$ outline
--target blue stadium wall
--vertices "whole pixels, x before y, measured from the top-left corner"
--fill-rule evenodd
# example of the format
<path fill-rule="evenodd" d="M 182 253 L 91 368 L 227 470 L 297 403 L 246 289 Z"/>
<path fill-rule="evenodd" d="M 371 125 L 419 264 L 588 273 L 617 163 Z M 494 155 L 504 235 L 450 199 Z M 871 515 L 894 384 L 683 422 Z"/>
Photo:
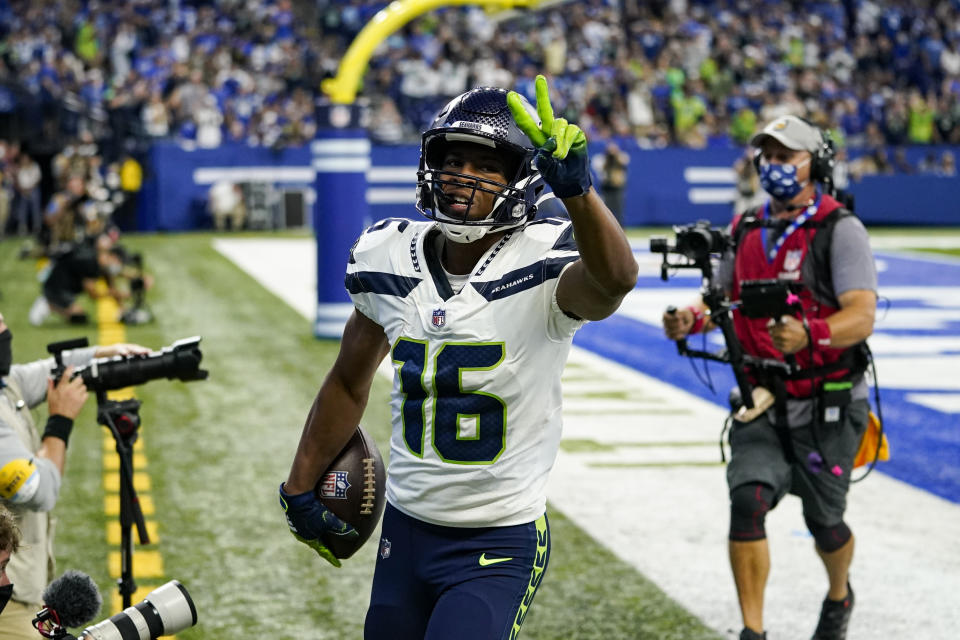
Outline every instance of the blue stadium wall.
<path fill-rule="evenodd" d="M 209 227 L 210 221 L 205 209 L 209 186 L 221 177 L 239 182 L 254 181 L 275 183 L 278 187 L 312 189 L 315 178 L 310 147 L 276 150 L 227 145 L 215 149 L 187 150 L 172 142 L 162 142 L 151 148 L 144 188 L 138 209 L 138 229 L 144 231 L 183 231 Z M 679 224 L 704 219 L 719 224 L 729 221 L 734 185 L 733 164 L 742 151 L 735 149 L 678 149 L 644 150 L 626 145 L 631 158 L 624 219 L 628 226 Z M 909 225 L 960 225 L 960 177 L 942 177 L 930 175 L 896 175 L 892 176 L 869 176 L 851 185 L 858 215 L 868 224 Z M 372 145 L 366 195 L 372 220 L 413 216 L 414 184 L 419 152 L 417 145 L 389 146 Z M 930 147 L 908 148 L 907 157 L 914 166 L 932 150 L 938 155 L 942 149 Z M 590 151 L 601 154 L 603 146 L 598 143 Z"/>

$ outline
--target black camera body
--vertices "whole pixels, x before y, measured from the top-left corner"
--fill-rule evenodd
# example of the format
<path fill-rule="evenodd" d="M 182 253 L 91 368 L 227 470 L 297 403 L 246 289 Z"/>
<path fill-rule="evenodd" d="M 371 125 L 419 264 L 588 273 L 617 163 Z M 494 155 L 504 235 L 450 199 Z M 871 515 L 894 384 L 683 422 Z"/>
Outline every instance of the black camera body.
<path fill-rule="evenodd" d="M 675 228 L 676 236 L 676 252 L 696 261 L 707 259 L 711 254 L 722 253 L 730 246 L 730 239 L 722 230 L 713 228 L 708 221 L 699 221 L 693 224 Z"/>
<path fill-rule="evenodd" d="M 731 239 L 723 230 L 712 227 L 709 221 L 701 220 L 696 223 L 674 227 L 675 237 L 675 243 L 672 247 L 666 238 L 654 237 L 650 239 L 650 252 L 664 254 L 673 253 L 683 255 L 695 263 L 701 263 L 709 259 L 710 255 L 725 252 L 731 245 Z"/>
<path fill-rule="evenodd" d="M 199 368 L 203 356 L 199 346 L 201 337 L 196 336 L 179 340 L 158 352 L 144 355 L 115 356 L 111 358 L 95 358 L 89 365 L 75 369 L 73 376 L 82 378 L 87 389 L 91 391 L 102 392 L 143 384 L 151 380 L 163 378 L 185 381 L 202 380 L 208 378 L 208 372 Z M 65 369 L 62 360 L 62 351 L 88 345 L 85 337 L 80 339 L 48 344 L 47 350 L 55 356 L 56 364 L 51 373 L 55 382 L 59 381 Z"/>

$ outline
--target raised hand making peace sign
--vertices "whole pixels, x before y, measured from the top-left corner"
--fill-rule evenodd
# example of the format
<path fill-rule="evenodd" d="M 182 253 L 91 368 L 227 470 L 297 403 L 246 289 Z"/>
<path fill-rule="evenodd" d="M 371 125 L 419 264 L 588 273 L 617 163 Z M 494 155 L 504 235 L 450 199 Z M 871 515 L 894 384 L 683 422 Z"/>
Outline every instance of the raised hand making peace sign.
<path fill-rule="evenodd" d="M 525 102 L 518 93 L 511 91 L 506 98 L 515 122 L 537 148 L 534 164 L 557 197 L 561 199 L 585 195 L 592 185 L 588 159 L 586 136 L 577 125 L 569 123 L 564 118 L 555 118 L 550 102 L 546 78 L 540 74 L 535 79 L 536 111 L 540 121 L 539 126 L 525 106 Z"/>

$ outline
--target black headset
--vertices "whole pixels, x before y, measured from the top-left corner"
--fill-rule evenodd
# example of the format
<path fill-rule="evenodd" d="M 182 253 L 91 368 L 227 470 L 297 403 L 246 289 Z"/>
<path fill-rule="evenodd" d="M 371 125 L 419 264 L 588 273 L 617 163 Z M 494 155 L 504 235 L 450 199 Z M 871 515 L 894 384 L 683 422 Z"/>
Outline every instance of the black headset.
<path fill-rule="evenodd" d="M 833 184 L 833 178 L 836 154 L 833 140 L 829 133 L 823 130 L 804 118 L 799 118 L 804 122 L 814 128 L 819 134 L 820 142 L 816 151 L 812 152 L 810 178 L 816 182 Z"/>
<path fill-rule="evenodd" d="M 828 133 L 821 129 L 805 118 L 797 116 L 799 119 L 817 131 L 820 141 L 817 149 L 811 153 L 810 179 L 815 182 L 825 184 L 832 188 L 836 153 L 833 139 Z M 760 174 L 760 163 L 762 151 L 758 148 L 753 154 L 753 162 L 756 172 Z"/>

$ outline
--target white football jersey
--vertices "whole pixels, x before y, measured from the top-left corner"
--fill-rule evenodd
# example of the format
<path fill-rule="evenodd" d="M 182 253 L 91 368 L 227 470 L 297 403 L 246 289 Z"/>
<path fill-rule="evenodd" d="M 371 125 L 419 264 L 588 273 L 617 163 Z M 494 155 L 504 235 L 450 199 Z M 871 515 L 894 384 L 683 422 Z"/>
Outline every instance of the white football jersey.
<path fill-rule="evenodd" d="M 435 222 L 386 219 L 366 229 L 352 249 L 345 284 L 357 309 L 385 329 L 395 373 L 391 401 L 393 426 L 386 495 L 391 504 L 411 516 L 438 525 L 470 527 L 514 525 L 533 521 L 545 512 L 547 478 L 556 456 L 561 435 L 561 378 L 574 333 L 584 323 L 565 314 L 557 305 L 555 291 L 562 271 L 579 258 L 569 220 L 543 219 L 506 235 L 483 256 L 458 294 L 452 290 L 438 258 L 439 228 Z"/>

